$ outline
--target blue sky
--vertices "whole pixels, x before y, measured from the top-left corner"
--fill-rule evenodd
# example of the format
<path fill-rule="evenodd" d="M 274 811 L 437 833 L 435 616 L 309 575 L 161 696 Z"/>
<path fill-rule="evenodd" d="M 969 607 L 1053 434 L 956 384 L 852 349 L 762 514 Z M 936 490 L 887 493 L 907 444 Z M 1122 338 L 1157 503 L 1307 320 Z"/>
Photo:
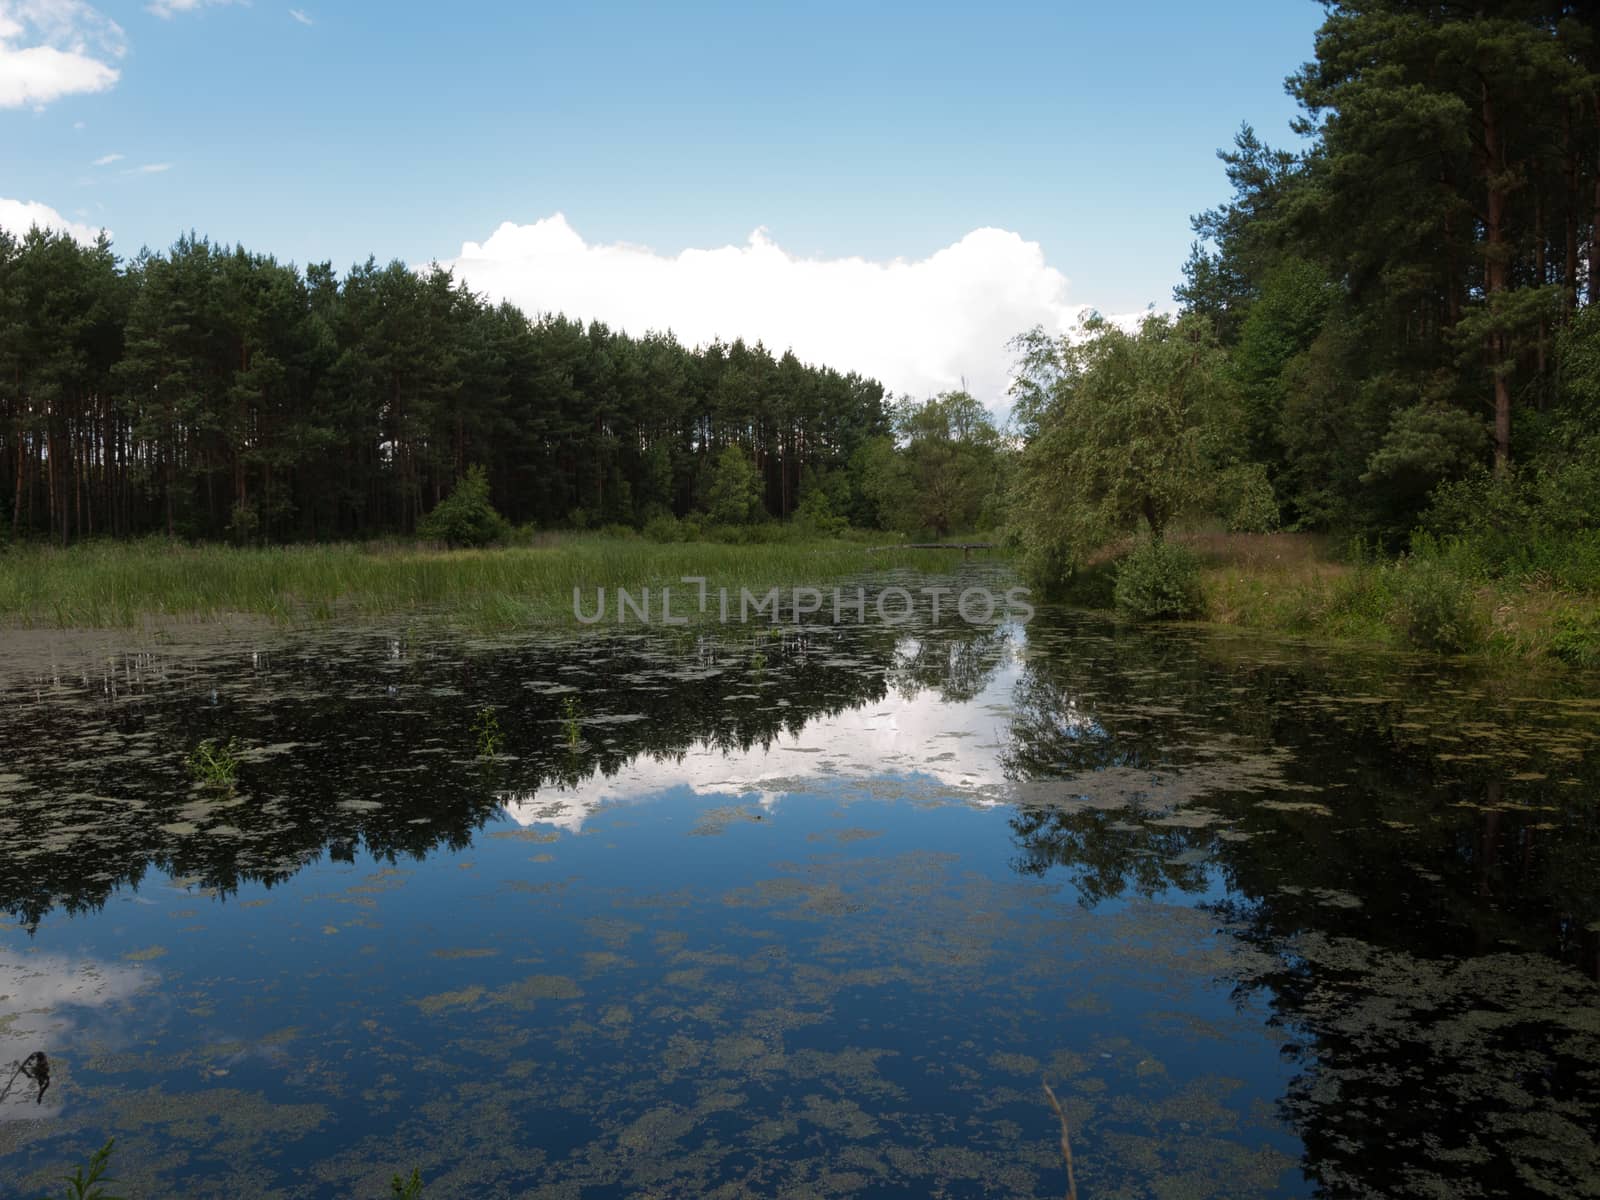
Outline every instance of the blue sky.
<path fill-rule="evenodd" d="M 629 242 L 669 259 L 688 249 L 742 246 L 757 227 L 793 259 L 923 260 L 985 226 L 1013 233 L 1068 279 L 1070 302 L 1122 313 L 1168 303 L 1190 240 L 1189 215 L 1224 198 L 1226 185 L 1214 153 L 1246 119 L 1271 140 L 1290 141 L 1283 77 L 1308 57 L 1322 9 L 1310 0 L 1257 0 L 1220 6 L 1185 3 L 670 5 L 318 3 L 223 3 L 186 0 L 88 5 L 79 0 L 0 0 L 0 101 L 19 101 L 0 109 L 0 197 L 47 206 L 70 221 L 110 227 L 122 252 L 167 244 L 187 228 L 294 260 L 453 259 L 507 222 L 525 225 L 561 214 L 587 247 Z M 118 73 L 88 80 L 97 90 L 19 96 L 17 53 L 35 46 L 81 55 Z"/>

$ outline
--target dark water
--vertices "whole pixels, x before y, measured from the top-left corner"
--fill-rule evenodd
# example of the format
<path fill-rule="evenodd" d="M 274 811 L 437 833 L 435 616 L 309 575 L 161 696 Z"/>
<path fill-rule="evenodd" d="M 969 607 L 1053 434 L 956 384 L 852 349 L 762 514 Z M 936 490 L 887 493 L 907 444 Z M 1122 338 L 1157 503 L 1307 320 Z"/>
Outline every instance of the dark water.
<path fill-rule="evenodd" d="M 36 1196 L 113 1134 L 118 1194 L 134 1197 L 385 1196 L 394 1171 L 420 1167 L 430 1196 L 1059 1196 L 1066 1190 L 1058 1127 L 1040 1083 L 1051 1081 L 1068 1115 L 1081 1197 L 1600 1195 L 1600 704 L 1594 682 L 1499 676 L 1189 632 L 1144 632 L 1045 611 L 1031 626 L 617 634 L 484 642 L 395 628 L 117 653 L 17 654 L 0 678 L 0 1066 L 47 1054 L 49 1090 L 20 1075 L 0 1107 L 0 1196 Z M 232 736 L 246 749 L 233 795 L 191 785 L 183 760 L 201 738 Z M 489 706 L 505 740 L 497 757 L 479 757 L 473 726 Z"/>

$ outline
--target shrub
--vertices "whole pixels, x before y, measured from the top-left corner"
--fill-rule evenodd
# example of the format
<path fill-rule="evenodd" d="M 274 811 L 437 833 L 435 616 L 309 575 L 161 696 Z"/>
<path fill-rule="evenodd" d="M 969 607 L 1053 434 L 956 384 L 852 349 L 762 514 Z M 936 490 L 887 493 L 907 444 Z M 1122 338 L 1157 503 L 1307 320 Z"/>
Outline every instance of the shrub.
<path fill-rule="evenodd" d="M 1571 666 L 1586 668 L 1600 667 L 1600 614 L 1569 612 L 1563 614 L 1558 622 L 1550 644 L 1550 654 Z"/>
<path fill-rule="evenodd" d="M 670 514 L 654 515 L 646 521 L 642 530 L 642 536 L 648 541 L 655 543 L 673 543 L 682 540 L 683 531 L 679 521 Z"/>
<path fill-rule="evenodd" d="M 731 444 L 723 450 L 716 460 L 706 500 L 706 507 L 711 520 L 717 524 L 740 525 L 759 520 L 762 515 L 761 485 L 758 473 L 743 449 Z"/>
<path fill-rule="evenodd" d="M 1477 645 L 1482 635 L 1468 584 L 1443 564 L 1432 560 L 1408 559 L 1394 569 L 1392 581 L 1395 589 L 1393 616 L 1407 640 L 1419 648 L 1444 653 L 1461 653 Z"/>
<path fill-rule="evenodd" d="M 1113 596 L 1116 608 L 1126 615 L 1139 619 L 1178 619 L 1200 615 L 1203 610 L 1198 560 L 1186 549 L 1163 540 L 1151 540 L 1142 542 L 1117 564 Z"/>
<path fill-rule="evenodd" d="M 260 532 L 260 524 L 259 515 L 255 507 L 246 503 L 236 503 L 232 508 L 227 530 L 234 543 L 238 545 L 248 545 L 256 540 Z"/>
<path fill-rule="evenodd" d="M 487 545 L 504 539 L 510 528 L 490 502 L 487 474 L 483 467 L 474 465 L 457 483 L 449 495 L 436 506 L 422 522 L 419 531 L 423 537 L 443 542 L 452 548 Z"/>

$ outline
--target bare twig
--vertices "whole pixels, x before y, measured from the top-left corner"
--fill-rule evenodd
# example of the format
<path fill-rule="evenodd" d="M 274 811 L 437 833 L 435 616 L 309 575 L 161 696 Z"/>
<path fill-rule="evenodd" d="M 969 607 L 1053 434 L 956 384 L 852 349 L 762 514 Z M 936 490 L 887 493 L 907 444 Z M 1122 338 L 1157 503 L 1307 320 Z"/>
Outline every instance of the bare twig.
<path fill-rule="evenodd" d="M 1055 1094 L 1047 1081 L 1042 1079 L 1042 1085 L 1052 1108 L 1059 1119 L 1061 1130 L 1060 1144 L 1067 1171 L 1067 1200 L 1077 1200 L 1073 1161 L 1067 1118 Z"/>

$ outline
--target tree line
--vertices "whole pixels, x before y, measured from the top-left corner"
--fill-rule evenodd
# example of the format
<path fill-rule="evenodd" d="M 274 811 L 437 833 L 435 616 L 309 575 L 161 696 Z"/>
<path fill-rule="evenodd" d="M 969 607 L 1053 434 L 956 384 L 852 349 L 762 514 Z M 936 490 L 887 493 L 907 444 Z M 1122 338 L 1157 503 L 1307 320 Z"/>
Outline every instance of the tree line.
<path fill-rule="evenodd" d="M 667 333 L 629 334 L 555 314 L 531 318 L 510 304 L 489 304 L 444 269 L 366 262 L 339 278 L 328 263 L 301 270 L 261 254 L 191 236 L 123 263 L 104 238 L 91 247 L 37 228 L 19 239 L 0 231 L 0 528 L 13 537 L 56 541 L 155 534 L 187 538 L 285 541 L 410 534 L 474 466 L 481 467 L 492 504 L 509 522 L 542 526 L 638 525 L 717 508 L 726 522 L 790 517 L 804 506 L 819 520 L 869 525 L 923 519 L 928 471 L 909 477 L 891 451 L 896 432 L 925 406 L 889 400 L 881 383 L 736 340 L 690 349 Z M 966 396 L 949 415 L 963 437 L 988 416 Z M 967 521 L 933 502 L 929 524 Z M 948 473 L 932 481 L 945 493 L 962 481 Z"/>
<path fill-rule="evenodd" d="M 1393 534 L 1407 532 L 1435 488 L 1487 465 L 1503 479 L 1521 462 L 1566 449 L 1593 425 L 1573 367 L 1594 327 L 1581 319 L 1600 291 L 1600 5 L 1533 0 L 1464 4 L 1393 0 L 1338 0 L 1316 35 L 1314 58 L 1286 80 L 1301 109 L 1297 150 L 1273 149 L 1245 126 L 1223 158 L 1234 196 L 1193 221 L 1199 238 L 1176 296 L 1188 312 L 1206 317 L 1230 357 L 1243 411 L 1245 450 L 1267 469 L 1288 521 L 1312 527 L 1357 527 Z"/>
<path fill-rule="evenodd" d="M 1045 583 L 1063 581 L 1111 541 L 1139 534 L 1152 591 L 1132 607 L 1158 613 L 1194 609 L 1178 561 L 1159 547 L 1171 521 L 1200 513 L 1241 530 L 1284 528 L 1342 532 L 1394 550 L 1416 545 L 1415 537 L 1472 539 L 1492 571 L 1539 545 L 1550 554 L 1600 524 L 1600 4 L 1526 1 L 1464 4 L 1391 0 L 1329 0 L 1311 60 L 1286 81 L 1301 107 L 1295 149 L 1273 149 L 1245 125 L 1222 158 L 1234 195 L 1192 221 L 1197 237 L 1177 291 L 1178 316 L 1151 315 L 1135 330 L 1095 321 L 1069 338 L 1023 335 L 1013 394 L 1023 448 L 1011 512 L 1031 569 Z"/>

